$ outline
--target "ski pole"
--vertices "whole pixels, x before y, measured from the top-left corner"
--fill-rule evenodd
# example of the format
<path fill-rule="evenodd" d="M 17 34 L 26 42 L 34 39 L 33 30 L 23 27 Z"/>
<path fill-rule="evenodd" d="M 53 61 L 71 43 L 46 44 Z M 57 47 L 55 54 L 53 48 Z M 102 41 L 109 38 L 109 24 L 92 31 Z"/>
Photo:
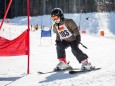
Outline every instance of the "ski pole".
<path fill-rule="evenodd" d="M 84 48 L 89 49 L 87 47 L 80 42 L 80 43 Z"/>

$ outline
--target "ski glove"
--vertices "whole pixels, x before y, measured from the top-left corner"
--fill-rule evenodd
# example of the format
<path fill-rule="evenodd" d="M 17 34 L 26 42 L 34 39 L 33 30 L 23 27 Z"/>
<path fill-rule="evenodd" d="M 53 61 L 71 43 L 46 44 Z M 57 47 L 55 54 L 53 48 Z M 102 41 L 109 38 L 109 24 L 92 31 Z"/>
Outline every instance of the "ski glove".
<path fill-rule="evenodd" d="M 76 38 L 77 43 L 79 44 L 81 41 L 81 36 L 79 35 L 77 35 Z"/>
<path fill-rule="evenodd" d="M 56 45 L 60 43 L 62 41 L 56 40 L 55 39 Z"/>
<path fill-rule="evenodd" d="M 57 46 L 57 44 L 62 44 L 63 45 L 67 44 L 67 42 L 63 40 L 61 41 L 57 40 L 55 41 Z"/>

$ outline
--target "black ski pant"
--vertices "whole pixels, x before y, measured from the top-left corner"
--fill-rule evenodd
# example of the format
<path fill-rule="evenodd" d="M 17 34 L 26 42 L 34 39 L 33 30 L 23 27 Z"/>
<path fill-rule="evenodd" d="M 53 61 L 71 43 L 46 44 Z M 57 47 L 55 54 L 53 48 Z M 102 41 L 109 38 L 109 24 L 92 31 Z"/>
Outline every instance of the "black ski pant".
<path fill-rule="evenodd" d="M 77 59 L 79 62 L 80 64 L 81 62 L 82 61 L 88 58 L 88 56 L 79 49 L 78 45 L 80 45 L 75 41 L 71 41 L 73 42 L 69 42 L 61 43 L 61 42 L 56 45 L 57 55 L 58 60 L 59 59 L 62 58 L 66 58 L 66 54 L 65 49 L 69 47 L 71 47 L 71 50 L 73 54 Z"/>

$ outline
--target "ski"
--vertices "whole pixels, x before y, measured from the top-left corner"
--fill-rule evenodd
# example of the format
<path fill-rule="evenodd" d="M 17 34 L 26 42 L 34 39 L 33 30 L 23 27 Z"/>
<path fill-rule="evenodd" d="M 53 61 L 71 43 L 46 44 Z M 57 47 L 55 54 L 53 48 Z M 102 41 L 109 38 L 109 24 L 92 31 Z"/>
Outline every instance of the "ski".
<path fill-rule="evenodd" d="M 43 72 L 39 71 L 36 73 L 41 74 L 46 74 L 55 72 L 55 71 Z"/>
<path fill-rule="evenodd" d="M 45 74 L 57 72 L 63 72 L 68 71 L 79 70 L 78 68 L 74 68 L 71 70 L 66 70 L 54 71 L 55 70 L 46 72 L 39 71 L 36 73 L 41 74 Z"/>
<path fill-rule="evenodd" d="M 85 70 L 71 70 L 70 69 L 69 74 L 77 74 L 89 72 L 94 71 L 101 69 L 102 68 L 93 68 L 95 69 Z"/>

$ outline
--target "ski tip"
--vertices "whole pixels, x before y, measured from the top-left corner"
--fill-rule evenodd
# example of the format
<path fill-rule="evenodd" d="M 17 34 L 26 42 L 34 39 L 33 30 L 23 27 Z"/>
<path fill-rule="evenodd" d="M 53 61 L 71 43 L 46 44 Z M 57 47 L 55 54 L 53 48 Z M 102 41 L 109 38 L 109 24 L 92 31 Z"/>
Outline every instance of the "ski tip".
<path fill-rule="evenodd" d="M 43 74 L 45 73 L 38 71 L 40 72 L 36 72 L 39 74 Z"/>

